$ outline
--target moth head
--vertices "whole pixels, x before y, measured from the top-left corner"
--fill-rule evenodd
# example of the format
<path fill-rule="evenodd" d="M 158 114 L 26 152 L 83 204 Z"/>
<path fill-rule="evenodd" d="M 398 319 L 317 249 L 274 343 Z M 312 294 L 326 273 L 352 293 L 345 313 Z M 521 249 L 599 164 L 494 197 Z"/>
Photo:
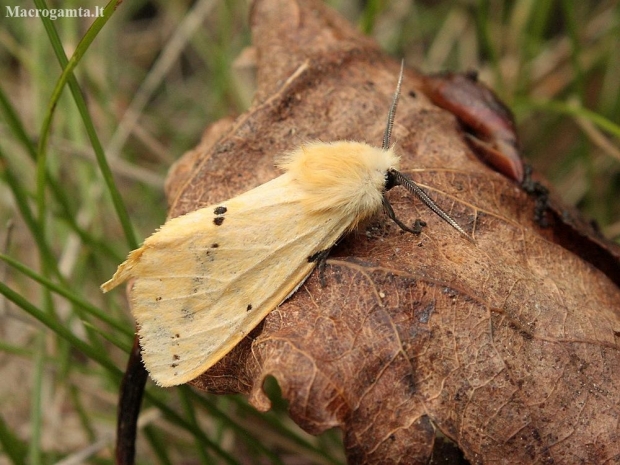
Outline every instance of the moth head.
<path fill-rule="evenodd" d="M 390 190 L 398 184 L 396 176 L 396 169 L 392 168 L 386 171 L 384 178 L 384 191 L 388 191 Z"/>

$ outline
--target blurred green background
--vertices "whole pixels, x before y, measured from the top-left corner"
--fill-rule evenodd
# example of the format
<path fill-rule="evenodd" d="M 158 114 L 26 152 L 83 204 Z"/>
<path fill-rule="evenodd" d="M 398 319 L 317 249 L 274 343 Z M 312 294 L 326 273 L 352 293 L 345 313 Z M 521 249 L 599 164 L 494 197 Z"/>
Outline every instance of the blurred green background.
<path fill-rule="evenodd" d="M 7 17 L 6 7 L 44 8 L 44 2 L 7 1 L 0 9 L 0 274 L 0 424 L 0 464 L 111 463 L 118 384 L 134 329 L 121 291 L 104 298 L 97 287 L 109 277 L 126 253 L 164 221 L 166 213 L 163 182 L 168 166 L 197 143 L 204 128 L 218 118 L 243 112 L 251 104 L 252 88 L 242 51 L 250 44 L 247 1 L 200 0 L 196 1 L 125 0 L 108 19 L 60 18 L 55 21 Z M 527 0 L 450 1 L 333 1 L 328 2 L 390 53 L 425 72 L 474 69 L 516 113 L 525 158 L 550 180 L 562 197 L 597 222 L 608 237 L 620 238 L 620 9 L 617 1 Z M 161 390 L 149 384 L 138 444 L 138 463 L 344 463 L 338 431 L 315 438 L 300 431 L 287 417 L 276 386 L 271 386 L 275 410 L 260 416 L 242 398 L 200 395 L 186 388 Z M 106 5 L 87 0 L 48 3 L 50 8 L 83 8 L 93 11 Z M 61 76 L 73 54 L 81 58 L 74 70 L 75 79 Z M 99 166 L 104 152 L 113 176 L 113 189 Z"/>

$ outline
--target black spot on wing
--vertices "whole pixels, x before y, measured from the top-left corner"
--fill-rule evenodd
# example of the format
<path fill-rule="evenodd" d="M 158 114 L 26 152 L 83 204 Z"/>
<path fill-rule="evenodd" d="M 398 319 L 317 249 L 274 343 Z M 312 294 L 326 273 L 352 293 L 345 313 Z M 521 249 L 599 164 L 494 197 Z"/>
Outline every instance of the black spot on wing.
<path fill-rule="evenodd" d="M 250 304 L 248 304 L 246 310 L 247 312 L 248 310 L 248 312 L 252 310 L 253 306 Z"/>
<path fill-rule="evenodd" d="M 218 226 L 222 224 L 224 220 L 224 217 L 220 215 L 224 215 L 227 211 L 227 208 L 223 206 L 219 206 L 214 209 L 214 214 L 217 215 L 214 219 L 213 221 L 216 226 Z"/>
<path fill-rule="evenodd" d="M 211 248 L 218 248 L 219 246 L 219 244 L 217 243 L 213 243 L 211 246 Z"/>

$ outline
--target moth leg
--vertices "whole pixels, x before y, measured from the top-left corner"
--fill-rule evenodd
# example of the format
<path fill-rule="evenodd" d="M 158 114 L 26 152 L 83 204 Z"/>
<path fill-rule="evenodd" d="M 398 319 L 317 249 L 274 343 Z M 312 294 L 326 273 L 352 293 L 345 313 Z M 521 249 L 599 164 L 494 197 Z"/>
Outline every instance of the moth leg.
<path fill-rule="evenodd" d="M 389 218 L 393 220 L 401 229 L 412 234 L 418 235 L 422 232 L 422 227 L 426 225 L 424 221 L 417 219 L 415 220 L 413 229 L 409 227 L 397 218 L 393 209 L 386 197 L 383 197 L 383 206 Z"/>
<path fill-rule="evenodd" d="M 414 222 L 413 229 L 412 229 L 416 234 L 420 234 L 422 230 L 422 228 L 426 226 L 426 222 L 418 218 Z"/>
<path fill-rule="evenodd" d="M 308 257 L 308 262 L 317 262 L 320 283 L 322 288 L 326 287 L 326 282 L 324 274 L 326 265 L 327 258 L 331 250 L 331 248 L 325 249 L 315 253 Z"/>

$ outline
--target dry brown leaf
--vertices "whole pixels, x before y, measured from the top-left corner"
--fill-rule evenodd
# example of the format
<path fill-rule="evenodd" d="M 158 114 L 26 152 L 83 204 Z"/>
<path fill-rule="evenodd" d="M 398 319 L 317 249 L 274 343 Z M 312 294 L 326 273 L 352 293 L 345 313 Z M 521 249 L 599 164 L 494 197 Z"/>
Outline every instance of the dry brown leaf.
<path fill-rule="evenodd" d="M 566 248 L 567 236 L 574 252 L 580 253 L 580 234 L 562 233 L 567 226 L 559 220 L 544 230 L 534 221 L 535 200 L 514 183 L 480 162 L 471 151 L 454 116 L 432 104 L 419 90 L 420 76 L 407 69 L 393 133 L 402 169 L 474 236 L 477 244 L 470 244 L 403 190 L 395 187 L 388 196 L 399 218 L 409 224 L 418 217 L 429 223 L 420 237 L 404 233 L 382 214 L 344 239 L 330 254 L 325 272 L 326 286 L 321 286 L 316 271 L 305 284 L 230 354 L 191 384 L 214 392 L 246 392 L 257 409 L 266 410 L 271 406 L 261 387 L 266 376 L 275 376 L 289 402 L 292 419 L 312 434 L 337 426 L 343 429 L 349 463 L 427 463 L 439 432 L 456 443 L 470 463 L 620 463 L 620 350 L 620 302 L 618 250 L 599 237 L 607 275 Z M 398 73 L 398 64 L 319 1 L 259 0 L 252 7 L 252 25 L 258 60 L 258 89 L 253 107 L 234 121 L 226 121 L 206 131 L 204 142 L 171 170 L 168 187 L 172 217 L 231 197 L 276 177 L 273 157 L 309 141 L 355 140 L 380 145 L 386 114 Z"/>

